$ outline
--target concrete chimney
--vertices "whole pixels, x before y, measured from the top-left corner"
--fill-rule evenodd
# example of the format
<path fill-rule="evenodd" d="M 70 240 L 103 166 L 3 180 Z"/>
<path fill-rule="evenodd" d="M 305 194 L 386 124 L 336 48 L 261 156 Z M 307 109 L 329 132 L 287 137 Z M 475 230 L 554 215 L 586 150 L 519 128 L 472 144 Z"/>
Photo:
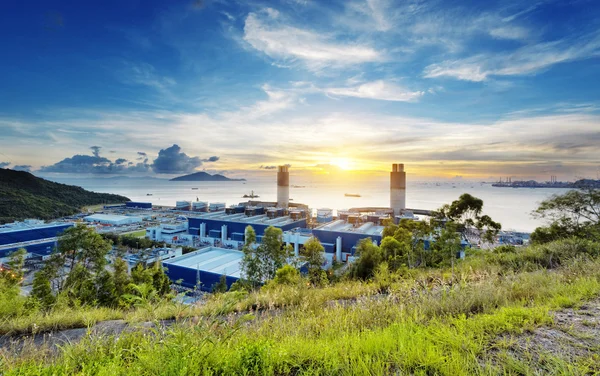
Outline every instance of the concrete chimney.
<path fill-rule="evenodd" d="M 392 170 L 390 174 L 390 207 L 393 211 L 395 215 L 399 215 L 401 210 L 406 209 L 406 173 L 404 170 L 404 164 L 392 164 Z"/>
<path fill-rule="evenodd" d="M 277 179 L 277 206 L 283 208 L 288 208 L 289 204 L 289 175 L 288 166 L 278 166 Z"/>

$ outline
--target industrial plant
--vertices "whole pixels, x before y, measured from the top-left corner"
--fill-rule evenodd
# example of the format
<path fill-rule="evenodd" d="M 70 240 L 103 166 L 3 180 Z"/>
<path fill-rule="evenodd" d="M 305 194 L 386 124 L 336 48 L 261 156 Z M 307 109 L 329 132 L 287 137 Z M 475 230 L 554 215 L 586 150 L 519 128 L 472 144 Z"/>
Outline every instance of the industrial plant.
<path fill-rule="evenodd" d="M 229 206 L 222 202 L 190 201 L 177 201 L 175 207 L 156 207 L 148 202 L 128 202 L 122 205 L 108 205 L 98 212 L 76 218 L 95 227 L 99 233 L 123 233 L 142 232 L 148 239 L 170 245 L 175 249 L 182 246 L 191 247 L 197 251 L 185 254 L 167 248 L 163 251 L 157 251 L 155 256 L 164 260 L 169 277 L 187 287 L 199 286 L 207 291 L 222 275 L 226 276 L 228 286 L 240 278 L 240 264 L 247 226 L 251 226 L 256 234 L 256 242 L 260 243 L 267 228 L 272 226 L 282 230 L 284 243 L 292 248 L 295 258 L 299 255 L 304 244 L 312 237 L 318 238 L 325 250 L 326 268 L 334 262 L 351 262 L 354 258 L 358 242 L 368 238 L 375 244 L 380 244 L 386 221 L 398 222 L 402 219 L 419 220 L 414 214 L 429 215 L 430 211 L 406 209 L 406 174 L 403 164 L 394 163 L 390 173 L 390 207 L 360 207 L 334 211 L 328 208 L 318 208 L 314 214 L 307 204 L 290 202 L 290 167 L 286 165 L 278 166 L 276 179 L 277 185 L 276 201 L 263 201 L 251 200 Z M 47 257 L 56 246 L 57 239 L 61 232 L 72 226 L 74 222 L 59 222 L 47 224 L 37 220 L 0 226 L 0 259 L 20 248 L 25 248 L 31 257 Z"/>

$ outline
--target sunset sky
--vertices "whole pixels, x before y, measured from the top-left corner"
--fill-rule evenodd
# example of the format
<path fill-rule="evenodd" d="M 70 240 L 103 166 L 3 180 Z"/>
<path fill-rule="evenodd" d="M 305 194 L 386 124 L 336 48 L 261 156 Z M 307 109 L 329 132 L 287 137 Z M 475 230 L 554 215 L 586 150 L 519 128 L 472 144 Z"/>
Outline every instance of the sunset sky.
<path fill-rule="evenodd" d="M 482 178 L 505 176 L 546 179 L 555 174 L 562 180 L 597 176 L 600 166 L 600 2 L 592 0 L 552 1 L 400 1 L 371 0 L 339 1 L 292 0 L 270 1 L 7 1 L 0 5 L 0 166 L 33 171 L 37 174 L 173 176 L 203 170 L 247 177 L 269 173 L 277 164 L 290 164 L 298 174 L 366 174 L 389 170 L 391 163 L 401 162 L 416 176 Z"/>

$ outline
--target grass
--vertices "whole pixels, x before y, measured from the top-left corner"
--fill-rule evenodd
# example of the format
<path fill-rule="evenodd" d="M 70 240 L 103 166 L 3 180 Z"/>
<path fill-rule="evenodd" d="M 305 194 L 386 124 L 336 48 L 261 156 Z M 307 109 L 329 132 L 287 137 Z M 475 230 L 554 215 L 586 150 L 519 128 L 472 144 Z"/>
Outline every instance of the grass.
<path fill-rule="evenodd" d="M 508 267 L 504 255 L 500 261 L 490 259 L 489 254 L 476 254 L 458 265 L 454 276 L 446 270 L 427 270 L 409 271 L 402 275 L 379 276 L 370 282 L 346 281 L 322 288 L 313 288 L 304 284 L 293 286 L 274 286 L 252 293 L 231 292 L 212 296 L 204 305 L 188 307 L 168 302 L 127 311 L 95 309 L 83 307 L 42 315 L 7 320 L 0 327 L 5 332 L 10 320 L 13 332 L 31 330 L 31 324 L 53 328 L 63 325 L 89 325 L 106 317 L 121 318 L 131 322 L 176 318 L 178 322 L 173 326 L 122 333 L 119 337 L 91 336 L 78 343 L 64 346 L 54 357 L 33 349 L 16 354 L 0 353 L 0 367 L 6 375 L 69 375 L 76 374 L 195 375 L 364 375 L 397 374 L 432 375 L 561 374 L 578 375 L 599 373 L 600 359 L 592 355 L 569 361 L 551 354 L 540 353 L 514 357 L 512 343 L 505 339 L 535 330 L 538 326 L 554 326 L 552 310 L 575 307 L 600 295 L 600 259 L 583 255 L 557 261 L 552 251 L 554 269 L 550 270 L 546 250 L 536 256 L 527 255 L 534 261 L 523 263 L 512 256 Z"/>
<path fill-rule="evenodd" d="M 129 232 L 123 233 L 118 235 L 126 235 L 136 237 L 145 237 L 146 233 L 146 230 L 144 229 L 141 230 Z"/>

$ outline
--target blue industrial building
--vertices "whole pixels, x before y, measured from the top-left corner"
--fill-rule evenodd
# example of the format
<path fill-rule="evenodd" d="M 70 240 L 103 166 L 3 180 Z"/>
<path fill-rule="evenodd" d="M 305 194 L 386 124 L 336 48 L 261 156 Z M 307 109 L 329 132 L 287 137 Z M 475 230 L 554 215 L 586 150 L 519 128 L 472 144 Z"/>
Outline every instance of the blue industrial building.
<path fill-rule="evenodd" d="M 189 288 L 198 288 L 204 291 L 211 291 L 213 286 L 218 283 L 223 275 L 225 275 L 227 287 L 228 288 L 241 277 L 240 263 L 243 257 L 243 253 L 239 251 L 214 247 L 208 247 L 203 249 L 177 257 L 166 260 L 162 263 L 166 268 L 166 273 L 173 282 L 179 283 L 183 286 Z"/>
<path fill-rule="evenodd" d="M 276 227 L 285 231 L 297 228 L 306 228 L 307 224 L 306 218 L 285 216 L 272 217 L 266 214 L 260 214 L 265 210 L 251 209 L 247 208 L 244 213 L 237 213 L 215 212 L 188 218 L 188 230 L 189 234 L 207 238 L 220 239 L 224 242 L 228 240 L 243 242 L 245 235 L 245 230 L 248 225 L 252 226 L 257 236 L 257 242 L 261 240 L 265 230 L 270 226 Z"/>
<path fill-rule="evenodd" d="M 152 203 L 146 202 L 126 202 L 125 206 L 129 209 L 140 209 L 151 210 L 152 208 Z"/>
<path fill-rule="evenodd" d="M 40 221 L 26 221 L 0 226 L 0 258 L 7 257 L 13 252 L 21 248 L 25 248 L 30 253 L 43 256 L 51 253 L 55 247 L 58 236 L 67 229 L 73 226 L 73 223 L 54 223 L 46 224 Z"/>

